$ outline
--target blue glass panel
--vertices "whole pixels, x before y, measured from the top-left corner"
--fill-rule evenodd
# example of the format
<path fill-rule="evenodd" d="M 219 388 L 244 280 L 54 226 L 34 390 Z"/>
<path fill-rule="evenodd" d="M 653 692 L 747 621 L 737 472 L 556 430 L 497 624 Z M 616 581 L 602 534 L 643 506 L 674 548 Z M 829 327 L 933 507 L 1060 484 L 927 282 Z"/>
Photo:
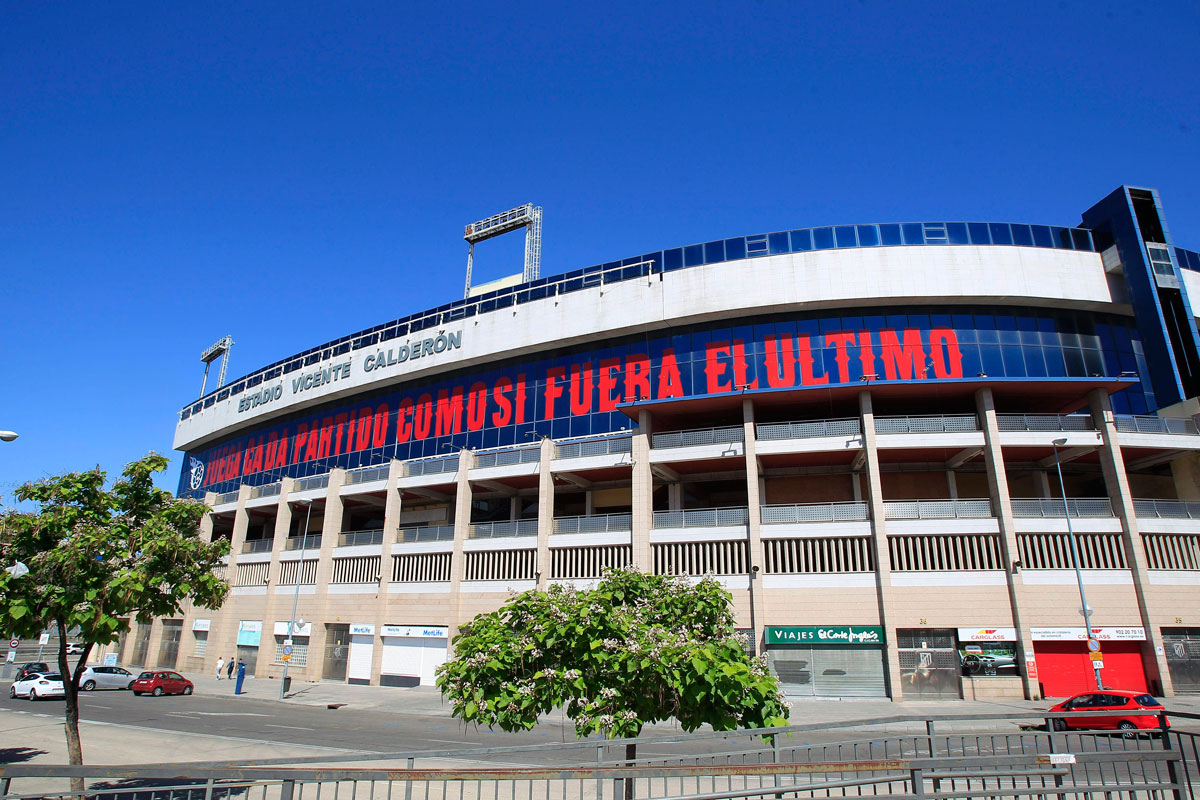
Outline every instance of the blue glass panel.
<path fill-rule="evenodd" d="M 746 237 L 747 254 L 751 256 L 766 254 L 767 250 L 767 240 L 765 234 L 756 236 Z"/>
<path fill-rule="evenodd" d="M 728 260 L 736 260 L 744 258 L 746 254 L 745 239 L 740 238 L 729 239 L 725 240 L 725 255 Z"/>
<path fill-rule="evenodd" d="M 1061 347 L 1043 347 L 1042 349 L 1047 371 L 1047 375 L 1051 377 L 1065 377 L 1067 374 Z"/>
<path fill-rule="evenodd" d="M 820 250 L 833 249 L 834 245 L 832 228 L 818 228 L 812 230 L 814 245 L 815 249 Z"/>
<path fill-rule="evenodd" d="M 879 226 L 881 240 L 883 245 L 891 246 L 900 245 L 903 243 L 899 224 L 885 224 Z"/>
<path fill-rule="evenodd" d="M 1063 348 L 1063 354 L 1067 369 L 1067 375 L 1070 377 L 1086 377 L 1087 373 L 1081 349 L 1073 348 Z"/>
<path fill-rule="evenodd" d="M 725 260 L 724 245 L 724 241 L 715 241 L 704 244 L 705 254 L 705 264 L 717 263 Z"/>
<path fill-rule="evenodd" d="M 879 240 L 876 228 L 872 225 L 858 225 L 857 229 L 859 244 L 861 246 L 878 246 Z"/>
<path fill-rule="evenodd" d="M 1002 377 L 1005 375 L 1004 368 L 1004 363 L 999 345 L 980 345 L 981 371 L 990 377 Z"/>
<path fill-rule="evenodd" d="M 971 243 L 978 245 L 986 245 L 991 243 L 990 235 L 988 231 L 988 227 L 986 223 L 968 223 L 968 227 Z"/>
<path fill-rule="evenodd" d="M 975 329 L 980 343 L 995 343 L 999 342 L 999 338 L 996 328 L 996 322 L 994 317 L 990 314 L 975 314 Z"/>
<path fill-rule="evenodd" d="M 1090 233 L 1082 229 L 1072 229 L 1071 232 L 1073 241 L 1074 249 L 1084 251 L 1091 251 L 1093 248 Z"/>
<path fill-rule="evenodd" d="M 855 231 L 854 226 L 840 226 L 835 229 L 837 246 L 840 248 L 848 248 L 857 246 Z"/>
<path fill-rule="evenodd" d="M 965 244 L 969 243 L 966 225 L 963 223 L 946 223 L 947 236 L 950 244 Z"/>
<path fill-rule="evenodd" d="M 920 223 L 906 223 L 902 225 L 905 244 L 912 245 L 920 245 L 925 243 L 924 232 L 924 226 Z"/>
<path fill-rule="evenodd" d="M 773 233 L 768 235 L 769 250 L 771 254 L 782 254 L 790 252 L 789 239 L 787 232 L 781 233 Z"/>
<path fill-rule="evenodd" d="M 811 229 L 804 229 L 802 230 L 795 230 L 791 232 L 791 243 L 793 252 L 801 252 L 808 251 L 812 249 Z"/>
<path fill-rule="evenodd" d="M 1029 377 L 1046 377 L 1046 367 L 1041 348 L 1036 346 L 1024 345 L 1022 348 L 1026 372 Z"/>
<path fill-rule="evenodd" d="M 1055 240 L 1055 247 L 1059 249 L 1072 249 L 1070 230 L 1066 228 L 1058 227 L 1052 227 L 1053 236 Z"/>
<path fill-rule="evenodd" d="M 1032 230 L 1035 245 L 1039 247 L 1050 248 L 1054 246 L 1053 242 L 1053 238 L 1049 227 L 1042 225 L 1033 225 Z"/>
<path fill-rule="evenodd" d="M 1029 225 L 1021 224 L 1010 224 L 1014 244 L 1022 246 L 1033 246 L 1033 241 L 1032 234 Z"/>
<path fill-rule="evenodd" d="M 999 341 L 1003 344 L 1011 344 L 1020 342 L 1020 338 L 1016 326 L 1016 321 L 1013 316 L 1005 315 L 998 315 L 996 318 L 996 326 L 999 333 Z"/>
<path fill-rule="evenodd" d="M 703 263 L 703 246 L 698 244 L 696 245 L 686 246 L 684 249 L 684 260 L 685 266 L 690 267 L 699 265 Z"/>
<path fill-rule="evenodd" d="M 1001 345 L 1001 349 L 1004 365 L 1004 373 L 1006 377 L 1026 377 L 1026 373 L 1022 348 L 1016 345 Z"/>
<path fill-rule="evenodd" d="M 965 315 L 955 314 L 953 318 L 952 326 L 957 333 L 960 343 L 975 343 L 977 339 L 974 321 L 970 315 Z"/>
<path fill-rule="evenodd" d="M 1010 229 L 1007 223 L 989 223 L 989 227 L 992 238 L 994 244 L 1001 245 L 1012 245 L 1012 238 Z"/>
<path fill-rule="evenodd" d="M 1098 350 L 1086 349 L 1081 352 L 1083 353 L 1085 368 L 1089 376 L 1102 376 L 1105 372 L 1103 360 Z"/>

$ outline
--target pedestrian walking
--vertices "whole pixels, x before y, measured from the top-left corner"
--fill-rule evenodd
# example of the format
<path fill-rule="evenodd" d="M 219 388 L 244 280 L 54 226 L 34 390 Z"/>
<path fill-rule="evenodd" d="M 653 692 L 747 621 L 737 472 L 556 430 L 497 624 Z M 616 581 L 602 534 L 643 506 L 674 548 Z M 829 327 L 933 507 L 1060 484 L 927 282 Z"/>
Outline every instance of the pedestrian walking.
<path fill-rule="evenodd" d="M 218 657 L 216 664 L 216 678 L 218 681 L 221 680 L 221 674 L 225 665 L 223 657 Z"/>
<path fill-rule="evenodd" d="M 232 680 L 235 666 L 235 660 L 231 657 L 227 664 L 226 675 L 228 679 Z"/>

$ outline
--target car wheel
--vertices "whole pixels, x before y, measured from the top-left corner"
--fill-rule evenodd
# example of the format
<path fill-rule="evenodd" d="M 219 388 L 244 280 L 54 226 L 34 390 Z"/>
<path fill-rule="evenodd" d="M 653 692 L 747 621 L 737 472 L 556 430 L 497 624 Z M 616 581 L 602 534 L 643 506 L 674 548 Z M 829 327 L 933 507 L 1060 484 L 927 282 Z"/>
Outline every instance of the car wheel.
<path fill-rule="evenodd" d="M 193 686 L 185 686 L 182 691 L 182 695 L 191 695 L 193 691 Z"/>
<path fill-rule="evenodd" d="M 1065 720 L 1060 718 L 1056 718 L 1052 720 L 1053 730 L 1058 731 L 1063 731 L 1067 729 L 1067 724 Z"/>
<path fill-rule="evenodd" d="M 134 681 L 130 681 L 126 688 L 127 690 L 131 690 L 133 689 Z"/>
<path fill-rule="evenodd" d="M 85 691 L 92 691 L 96 688 L 96 684 L 94 680 L 88 680 L 80 687 Z"/>
<path fill-rule="evenodd" d="M 1131 739 L 1135 737 L 1136 735 L 1137 726 L 1129 720 L 1123 720 L 1117 724 L 1117 729 L 1121 731 L 1124 738 Z"/>
<path fill-rule="evenodd" d="M 152 693 L 154 697 L 159 697 L 163 695 L 163 690 L 161 686 L 158 686 L 153 689 Z"/>
<path fill-rule="evenodd" d="M 133 692 L 134 696 L 141 696 L 142 694 L 141 692 L 135 691 Z"/>
<path fill-rule="evenodd" d="M 28 700 L 32 701 L 36 701 L 38 698 L 35 689 L 31 688 L 28 695 Z"/>
<path fill-rule="evenodd" d="M 15 699 L 17 696 L 15 689 L 15 686 L 10 686 L 10 690 L 9 694 L 10 698 Z"/>

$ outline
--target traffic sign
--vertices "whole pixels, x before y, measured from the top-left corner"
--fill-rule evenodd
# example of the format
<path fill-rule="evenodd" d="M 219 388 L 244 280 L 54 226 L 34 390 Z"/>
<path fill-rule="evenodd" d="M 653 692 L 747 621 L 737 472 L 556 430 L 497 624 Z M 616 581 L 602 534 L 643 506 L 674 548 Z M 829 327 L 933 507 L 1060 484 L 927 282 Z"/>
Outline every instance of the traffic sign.
<path fill-rule="evenodd" d="M 286 644 L 283 648 L 283 655 L 289 656 L 292 654 L 293 650 L 292 646 Z"/>
<path fill-rule="evenodd" d="M 1094 637 L 1090 637 L 1087 642 L 1088 650 L 1094 653 L 1099 652 L 1101 647 L 1100 641 Z"/>
<path fill-rule="evenodd" d="M 1089 654 L 1090 658 L 1093 662 L 1103 662 L 1103 654 L 1098 651 Z"/>
<path fill-rule="evenodd" d="M 284 653 L 280 658 L 281 662 L 285 663 L 290 662 L 291 658 L 291 656 L 292 655 Z"/>
<path fill-rule="evenodd" d="M 9 644 L 10 648 L 14 649 L 18 648 L 20 644 L 20 640 L 16 638 L 11 638 Z"/>
<path fill-rule="evenodd" d="M 43 646 L 49 643 L 49 633 L 42 633 L 39 637 L 39 645 Z"/>
<path fill-rule="evenodd" d="M 1096 660 L 1092 662 L 1093 669 L 1104 669 L 1104 664 L 1102 660 Z"/>

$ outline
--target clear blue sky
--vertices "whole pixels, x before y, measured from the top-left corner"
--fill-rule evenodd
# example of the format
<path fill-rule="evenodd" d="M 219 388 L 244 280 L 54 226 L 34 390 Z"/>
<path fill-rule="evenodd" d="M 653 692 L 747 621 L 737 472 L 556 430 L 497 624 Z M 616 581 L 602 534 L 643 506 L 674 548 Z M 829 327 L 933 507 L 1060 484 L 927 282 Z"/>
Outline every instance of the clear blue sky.
<path fill-rule="evenodd" d="M 458 4 L 377 3 L 6 3 L 0 13 L 0 271 L 4 282 L 0 320 L 0 427 L 19 431 L 19 441 L 0 445 L 0 498 L 24 480 L 100 464 L 111 471 L 154 448 L 175 458 L 164 486 L 175 488 L 180 456 L 170 451 L 177 411 L 199 394 L 202 349 L 228 332 L 235 337 L 231 377 L 337 336 L 462 296 L 465 223 L 527 201 L 545 208 L 543 274 L 712 238 L 831 223 L 956 219 L 1075 224 L 1081 212 L 1123 182 L 1158 187 L 1177 243 L 1200 249 L 1200 3 L 788 3 L 763 0 L 748 3 Z M 480 281 L 519 270 L 520 240 L 516 235 L 478 248 Z"/>

